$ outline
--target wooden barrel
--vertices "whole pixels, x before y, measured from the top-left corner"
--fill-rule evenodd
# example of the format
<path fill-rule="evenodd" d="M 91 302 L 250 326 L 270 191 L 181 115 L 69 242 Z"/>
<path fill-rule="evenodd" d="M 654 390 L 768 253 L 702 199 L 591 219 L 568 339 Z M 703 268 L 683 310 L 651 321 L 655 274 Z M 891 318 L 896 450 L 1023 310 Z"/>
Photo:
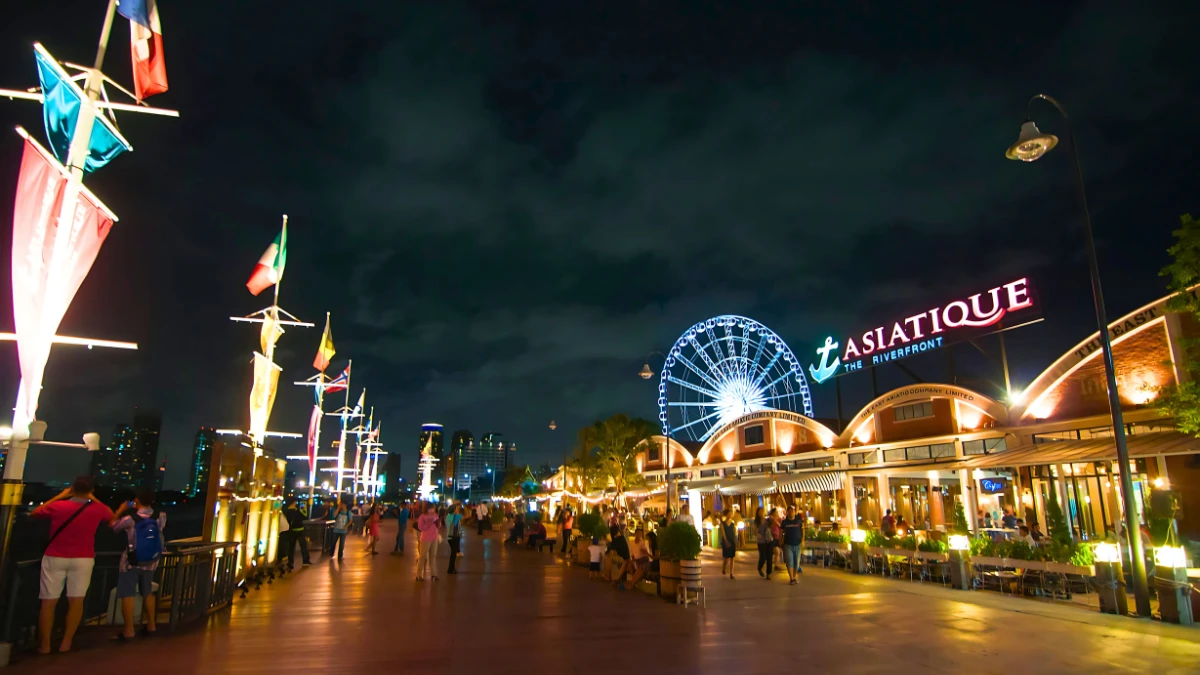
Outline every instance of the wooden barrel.
<path fill-rule="evenodd" d="M 698 560 L 684 560 L 679 562 L 680 568 L 680 579 L 685 585 L 698 584 L 701 580 L 701 562 Z"/>

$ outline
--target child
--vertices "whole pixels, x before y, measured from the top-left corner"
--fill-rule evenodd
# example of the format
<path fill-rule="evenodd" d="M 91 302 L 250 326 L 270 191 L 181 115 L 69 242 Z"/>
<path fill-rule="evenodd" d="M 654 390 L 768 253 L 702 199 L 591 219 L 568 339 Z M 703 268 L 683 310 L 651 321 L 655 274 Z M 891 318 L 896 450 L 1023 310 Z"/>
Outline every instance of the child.
<path fill-rule="evenodd" d="M 589 578 L 596 579 L 600 578 L 601 568 L 601 562 L 606 549 L 604 545 L 600 544 L 598 537 L 593 537 L 592 542 L 588 549 L 590 555 Z"/>

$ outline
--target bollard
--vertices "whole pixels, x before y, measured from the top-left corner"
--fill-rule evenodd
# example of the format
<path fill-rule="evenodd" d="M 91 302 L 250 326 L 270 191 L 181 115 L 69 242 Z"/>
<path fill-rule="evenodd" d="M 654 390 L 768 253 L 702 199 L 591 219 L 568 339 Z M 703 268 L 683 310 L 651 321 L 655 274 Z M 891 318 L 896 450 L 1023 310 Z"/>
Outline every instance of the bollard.
<path fill-rule="evenodd" d="M 1186 552 L 1180 547 L 1163 546 L 1155 550 L 1155 585 L 1160 605 L 1160 613 L 1162 621 L 1191 626 L 1194 622 L 1191 601 L 1191 586 L 1187 576 Z"/>
<path fill-rule="evenodd" d="M 949 562 L 951 582 L 951 587 L 960 590 L 970 590 L 971 576 L 969 569 L 970 563 L 970 552 L 965 550 L 953 549 L 949 551 Z"/>
<path fill-rule="evenodd" d="M 1101 613 L 1123 615 L 1128 614 L 1128 601 L 1125 587 L 1122 564 L 1119 560 L 1108 562 L 1096 561 L 1094 566 L 1096 571 L 1096 582 L 1100 608 Z"/>

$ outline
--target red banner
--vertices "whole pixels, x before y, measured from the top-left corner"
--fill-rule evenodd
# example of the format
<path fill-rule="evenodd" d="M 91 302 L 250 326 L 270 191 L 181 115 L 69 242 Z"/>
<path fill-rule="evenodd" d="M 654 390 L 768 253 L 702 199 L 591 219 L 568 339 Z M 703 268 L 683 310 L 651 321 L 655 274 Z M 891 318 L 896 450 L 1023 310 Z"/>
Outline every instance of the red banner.
<path fill-rule="evenodd" d="M 69 174 L 44 148 L 26 138 L 14 209 L 12 264 L 13 307 L 22 380 L 14 421 L 20 424 L 33 420 L 51 344 L 63 317 L 80 285 L 90 270 L 114 221 L 107 209 L 87 191 L 81 189 L 74 211 L 73 222 L 59 261 L 51 261 Z"/>

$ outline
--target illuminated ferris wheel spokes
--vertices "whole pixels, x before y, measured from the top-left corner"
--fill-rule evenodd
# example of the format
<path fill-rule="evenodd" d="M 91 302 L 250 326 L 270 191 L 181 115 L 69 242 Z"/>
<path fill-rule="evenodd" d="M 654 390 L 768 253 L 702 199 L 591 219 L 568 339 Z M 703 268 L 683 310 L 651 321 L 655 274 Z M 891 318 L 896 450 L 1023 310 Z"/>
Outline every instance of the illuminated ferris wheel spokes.
<path fill-rule="evenodd" d="M 697 441 L 704 441 L 718 428 L 746 414 L 768 409 L 785 409 L 811 416 L 812 410 L 808 384 L 800 365 L 783 340 L 767 327 L 741 316 L 725 315 L 698 323 L 681 335 L 668 354 L 660 379 L 659 392 L 660 421 L 665 431 Z"/>

